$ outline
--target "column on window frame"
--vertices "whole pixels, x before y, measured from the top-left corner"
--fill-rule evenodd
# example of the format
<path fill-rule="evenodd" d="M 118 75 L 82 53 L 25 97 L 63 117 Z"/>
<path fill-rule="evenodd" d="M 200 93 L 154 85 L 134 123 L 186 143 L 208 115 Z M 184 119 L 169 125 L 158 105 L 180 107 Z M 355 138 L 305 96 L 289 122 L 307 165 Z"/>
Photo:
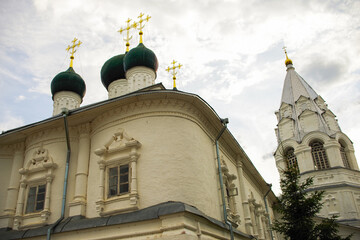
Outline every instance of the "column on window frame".
<path fill-rule="evenodd" d="M 132 205 L 136 205 L 138 202 L 138 198 L 139 198 L 138 194 L 137 177 L 137 162 L 140 156 L 137 152 L 138 145 L 136 145 L 131 148 L 130 157 L 130 168 L 131 172 L 130 174 L 131 178 L 130 189 L 130 204 Z"/>
<path fill-rule="evenodd" d="M 101 160 L 98 161 L 99 166 L 100 170 L 99 177 L 100 179 L 99 184 L 100 182 L 99 187 L 99 193 L 100 199 L 98 200 L 104 200 L 105 180 L 105 161 L 102 156 Z"/>
<path fill-rule="evenodd" d="M 50 212 L 50 203 L 51 189 L 51 185 L 53 178 L 53 176 L 52 175 L 48 175 L 46 178 L 46 191 L 44 205 L 44 210 Z"/>

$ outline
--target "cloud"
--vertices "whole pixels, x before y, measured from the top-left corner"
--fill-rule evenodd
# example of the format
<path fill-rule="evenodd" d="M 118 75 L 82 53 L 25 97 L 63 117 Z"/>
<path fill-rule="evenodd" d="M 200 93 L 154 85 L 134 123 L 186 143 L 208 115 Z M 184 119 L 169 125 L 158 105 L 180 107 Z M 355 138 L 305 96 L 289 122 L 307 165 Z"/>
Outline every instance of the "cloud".
<path fill-rule="evenodd" d="M 274 155 L 273 157 L 273 152 L 269 152 L 271 153 L 267 153 L 262 156 L 263 161 L 265 162 L 270 160 L 273 161 Z"/>
<path fill-rule="evenodd" d="M 24 125 L 24 121 L 23 121 L 22 117 L 10 115 L 12 114 L 8 111 L 7 111 L 3 113 L 1 118 L 0 121 L 0 130 L 1 132 L 4 131 L 18 127 Z"/>
<path fill-rule="evenodd" d="M 24 100 L 27 98 L 23 95 L 20 95 L 16 97 L 15 101 L 19 102 Z"/>
<path fill-rule="evenodd" d="M 343 81 L 345 75 L 347 71 L 347 66 L 346 62 L 342 61 L 339 58 L 330 60 L 323 56 L 313 55 L 308 63 L 304 65 L 303 70 L 303 76 L 307 77 L 313 81 L 314 87 L 321 85 L 326 84 L 326 85 L 331 84 L 337 81 Z"/>

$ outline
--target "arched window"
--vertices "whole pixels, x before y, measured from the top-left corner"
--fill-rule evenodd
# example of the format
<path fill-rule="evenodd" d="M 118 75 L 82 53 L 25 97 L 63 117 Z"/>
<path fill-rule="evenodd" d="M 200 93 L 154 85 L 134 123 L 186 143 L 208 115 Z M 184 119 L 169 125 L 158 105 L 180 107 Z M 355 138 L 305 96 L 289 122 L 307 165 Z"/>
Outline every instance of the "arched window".
<path fill-rule="evenodd" d="M 311 148 L 312 158 L 313 156 L 313 161 L 317 170 L 329 168 L 330 167 L 328 159 L 324 148 L 322 143 L 318 141 L 314 141 L 314 142 L 310 144 Z"/>
<path fill-rule="evenodd" d="M 298 166 L 297 159 L 294 153 L 294 149 L 292 148 L 291 148 L 287 150 L 285 154 L 286 159 L 287 163 L 287 168 L 289 169 L 294 167 L 294 168 L 298 169 Z"/>
<path fill-rule="evenodd" d="M 348 160 L 346 152 L 345 147 L 341 142 L 339 142 L 340 146 L 340 152 L 341 156 L 344 166 L 344 167 L 349 169 L 351 168 Z"/>

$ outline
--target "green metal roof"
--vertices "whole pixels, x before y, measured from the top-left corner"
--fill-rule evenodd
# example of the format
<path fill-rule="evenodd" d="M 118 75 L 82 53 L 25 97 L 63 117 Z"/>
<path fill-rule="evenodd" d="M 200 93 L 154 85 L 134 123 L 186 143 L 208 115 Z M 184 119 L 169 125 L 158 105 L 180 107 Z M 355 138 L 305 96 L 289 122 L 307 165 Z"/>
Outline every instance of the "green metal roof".
<path fill-rule="evenodd" d="M 152 69 L 156 72 L 158 68 L 158 61 L 156 56 L 153 51 L 145 47 L 144 43 L 140 43 L 137 47 L 132 49 L 125 55 L 124 62 L 124 67 L 125 71 L 137 66 L 144 66 Z"/>
<path fill-rule="evenodd" d="M 101 70 L 101 80 L 105 88 L 108 89 L 108 86 L 114 81 L 120 79 L 125 79 L 124 63 L 123 63 L 125 55 L 126 54 L 121 54 L 113 57 L 106 61 L 103 66 Z"/>
<path fill-rule="evenodd" d="M 84 81 L 79 74 L 76 73 L 72 67 L 69 67 L 69 69 L 56 75 L 52 81 L 51 84 L 51 90 L 53 98 L 54 96 L 57 92 L 64 91 L 70 91 L 78 94 L 82 98 L 84 97 L 86 90 L 86 86 Z"/>

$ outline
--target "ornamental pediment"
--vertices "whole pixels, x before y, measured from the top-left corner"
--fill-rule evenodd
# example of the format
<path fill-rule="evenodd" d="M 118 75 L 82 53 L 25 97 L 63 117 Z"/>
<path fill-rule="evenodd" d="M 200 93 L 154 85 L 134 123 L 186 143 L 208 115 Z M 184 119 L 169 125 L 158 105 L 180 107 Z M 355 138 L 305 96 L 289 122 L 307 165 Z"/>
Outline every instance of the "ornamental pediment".
<path fill-rule="evenodd" d="M 287 103 L 283 102 L 282 102 L 280 106 L 280 111 L 285 109 L 290 108 L 293 106 Z"/>
<path fill-rule="evenodd" d="M 287 123 L 291 121 L 294 122 L 294 119 L 290 117 L 286 117 L 282 118 L 278 124 L 278 125 L 282 125 Z"/>
<path fill-rule="evenodd" d="M 137 148 L 141 147 L 141 143 L 133 138 L 128 136 L 126 132 L 122 129 L 119 129 L 110 137 L 102 147 L 95 150 L 95 154 L 99 155 L 97 156 L 102 156 L 102 155 L 120 152 L 134 147 Z"/>
<path fill-rule="evenodd" d="M 319 96 L 315 99 L 315 103 L 323 110 L 327 110 L 327 104 L 326 104 L 324 99 L 320 96 Z"/>
<path fill-rule="evenodd" d="M 300 97 L 294 102 L 297 104 L 298 104 L 310 101 L 310 98 L 306 97 L 302 95 L 298 96 Z"/>
<path fill-rule="evenodd" d="M 318 113 L 312 110 L 306 109 L 304 110 L 300 113 L 299 118 L 304 117 L 302 116 L 307 116 L 315 114 L 319 114 Z"/>
<path fill-rule="evenodd" d="M 336 116 L 332 111 L 327 109 L 328 110 L 325 110 L 322 114 L 323 116 L 327 115 L 332 117 L 335 118 Z"/>
<path fill-rule="evenodd" d="M 25 174 L 35 172 L 43 171 L 50 168 L 54 168 L 53 169 L 57 167 L 56 163 L 54 163 L 52 158 L 49 154 L 49 151 L 42 146 L 39 147 L 39 148 L 35 150 L 31 159 L 26 163 L 25 168 L 22 168 L 19 170 L 20 174 Z"/>
<path fill-rule="evenodd" d="M 286 103 L 282 103 L 279 112 L 280 110 L 280 114 L 281 118 L 287 118 L 292 117 L 292 105 Z"/>

